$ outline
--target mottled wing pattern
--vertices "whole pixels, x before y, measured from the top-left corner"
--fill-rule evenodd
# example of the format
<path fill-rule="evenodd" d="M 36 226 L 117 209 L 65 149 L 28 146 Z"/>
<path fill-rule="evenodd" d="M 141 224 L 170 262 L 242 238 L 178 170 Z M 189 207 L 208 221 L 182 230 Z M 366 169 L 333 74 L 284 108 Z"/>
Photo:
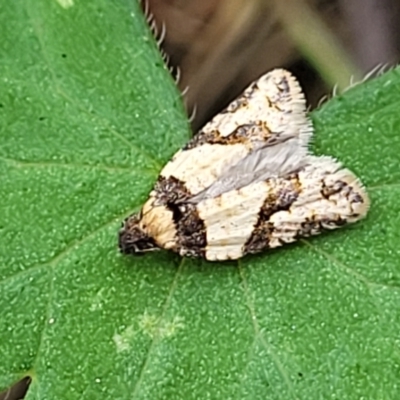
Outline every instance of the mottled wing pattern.
<path fill-rule="evenodd" d="M 354 223 L 365 216 L 369 207 L 369 199 L 359 179 L 350 171 L 342 167 L 340 163 L 329 157 L 310 157 L 310 163 L 303 169 L 290 178 L 296 181 L 296 190 L 283 208 L 276 208 L 273 202 L 266 198 L 258 214 L 258 219 L 250 236 L 242 249 L 244 254 L 251 253 L 256 253 L 266 248 L 274 248 L 297 240 L 302 237 L 307 237 L 319 234 L 323 231 L 338 228 L 348 223 Z M 284 178 L 273 184 L 279 199 L 282 194 L 282 189 L 286 183 Z M 210 241 L 207 246 L 211 246 Z"/>
<path fill-rule="evenodd" d="M 306 105 L 304 95 L 298 82 L 289 71 L 276 69 L 260 77 L 247 88 L 240 97 L 233 101 L 227 108 L 217 115 L 186 145 L 184 149 L 190 149 L 206 143 L 211 144 L 231 144 L 236 142 L 243 143 L 256 148 L 260 146 L 269 145 L 295 138 L 300 139 L 303 146 L 307 146 L 312 131 L 312 127 L 306 116 Z"/>
<path fill-rule="evenodd" d="M 356 176 L 348 170 L 341 167 L 340 163 L 329 157 L 310 157 L 308 165 L 301 170 L 283 178 L 274 178 L 254 183 L 243 188 L 225 193 L 215 198 L 204 200 L 197 204 L 197 219 L 200 219 L 206 228 L 206 247 L 201 251 L 205 258 L 212 261 L 239 258 L 248 253 L 256 253 L 268 248 L 273 248 L 296 241 L 299 237 L 306 237 L 318 234 L 325 230 L 335 229 L 347 223 L 355 222 L 365 215 L 370 204 L 363 187 Z M 179 251 L 184 256 L 189 249 L 182 246 Z"/>
<path fill-rule="evenodd" d="M 120 249 L 126 253 L 136 253 L 161 248 L 173 250 L 183 256 L 198 256 L 213 261 L 218 260 L 237 259 L 248 253 L 256 253 L 266 248 L 274 248 L 278 246 L 359 220 L 367 214 L 370 200 L 358 178 L 333 158 L 312 156 L 308 152 L 308 142 L 312 133 L 312 126 L 306 116 L 304 97 L 296 80 L 285 70 L 275 70 L 263 76 L 249 87 L 240 98 L 232 103 L 209 123 L 164 167 L 154 188 L 139 215 L 133 215 L 126 220 L 120 234 Z"/>
<path fill-rule="evenodd" d="M 260 180 L 263 173 L 276 174 L 283 169 L 282 160 L 287 160 L 285 167 L 288 172 L 301 165 L 307 150 L 307 145 L 313 129 L 305 115 L 306 107 L 305 100 L 298 82 L 289 72 L 278 69 L 266 74 L 250 85 L 243 95 L 233 102 L 221 113 L 215 117 L 180 151 L 168 163 L 160 173 L 160 180 L 168 180 L 172 178 L 184 183 L 187 190 L 193 196 L 199 194 L 214 185 L 210 193 L 203 193 L 196 201 L 206 197 L 214 197 L 222 192 L 247 185 L 258 175 Z M 237 180 L 232 180 L 233 175 L 237 176 Z M 220 181 L 216 187 L 215 182 Z"/>

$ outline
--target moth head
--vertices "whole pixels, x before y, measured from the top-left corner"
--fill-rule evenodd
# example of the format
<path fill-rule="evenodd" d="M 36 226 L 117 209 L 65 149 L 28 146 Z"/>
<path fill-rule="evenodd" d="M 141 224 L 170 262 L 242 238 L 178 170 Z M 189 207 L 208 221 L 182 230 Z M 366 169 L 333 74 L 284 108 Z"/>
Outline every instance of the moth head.
<path fill-rule="evenodd" d="M 137 214 L 134 214 L 130 216 L 123 222 L 121 230 L 119 232 L 119 247 L 121 252 L 125 254 L 140 254 L 145 252 L 159 250 L 159 248 L 152 237 L 149 236 L 144 227 L 141 221 L 141 213 Z"/>

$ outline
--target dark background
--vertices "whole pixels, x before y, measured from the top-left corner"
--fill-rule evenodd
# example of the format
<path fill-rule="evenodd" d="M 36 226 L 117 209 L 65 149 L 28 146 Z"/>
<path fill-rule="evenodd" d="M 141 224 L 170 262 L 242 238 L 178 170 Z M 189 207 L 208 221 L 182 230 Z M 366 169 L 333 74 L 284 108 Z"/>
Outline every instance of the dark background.
<path fill-rule="evenodd" d="M 252 81 L 265 72 L 276 67 L 286 67 L 298 77 L 305 91 L 311 107 L 316 107 L 324 95 L 331 94 L 335 84 L 339 92 L 370 73 L 373 77 L 383 69 L 392 67 L 399 61 L 400 49 L 400 36 L 398 27 L 400 20 L 400 0 L 148 0 L 146 8 L 150 23 L 156 27 L 162 48 L 167 55 L 171 66 L 180 70 L 179 87 L 183 90 L 188 87 L 185 98 L 189 115 L 196 107 L 196 112 L 193 122 L 193 129 L 198 129 L 237 95 Z"/>

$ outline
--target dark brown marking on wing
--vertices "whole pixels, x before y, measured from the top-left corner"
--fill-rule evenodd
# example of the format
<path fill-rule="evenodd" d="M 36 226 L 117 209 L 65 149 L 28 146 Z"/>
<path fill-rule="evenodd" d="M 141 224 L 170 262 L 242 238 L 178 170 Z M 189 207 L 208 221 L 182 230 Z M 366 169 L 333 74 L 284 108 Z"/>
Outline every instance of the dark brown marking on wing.
<path fill-rule="evenodd" d="M 272 133 L 265 121 L 259 120 L 255 121 L 250 121 L 246 124 L 240 125 L 230 134 L 222 137 L 219 131 L 215 131 L 207 132 L 201 131 L 191 140 L 187 144 L 182 150 L 189 150 L 195 147 L 205 144 L 219 144 L 228 145 L 242 143 L 248 145 L 250 145 L 252 141 L 267 141 L 272 135 Z"/>
<path fill-rule="evenodd" d="M 348 186 L 345 182 L 338 180 L 332 185 L 327 185 L 323 180 L 322 185 L 321 194 L 323 198 L 329 200 L 330 196 L 334 195 L 342 191 Z"/>
<path fill-rule="evenodd" d="M 340 193 L 342 197 L 345 197 L 351 204 L 364 203 L 364 200 L 360 194 L 354 189 L 352 185 L 340 180 L 339 180 L 328 186 L 324 180 L 322 183 L 322 188 L 320 194 L 326 199 L 331 201 L 330 197 L 336 194 Z M 347 222 L 338 221 L 337 226 L 342 226 Z M 356 216 L 358 215 L 353 215 Z"/>
<path fill-rule="evenodd" d="M 338 215 L 334 219 L 330 218 L 324 218 L 320 215 L 316 214 L 315 215 L 308 217 L 301 223 L 300 228 L 296 235 L 294 237 L 294 241 L 304 237 L 308 237 L 316 235 L 325 230 L 335 229 L 343 226 L 347 224 L 348 220 L 344 217 Z M 332 202 L 336 201 L 331 197 L 340 193 L 341 198 L 345 197 L 351 204 L 358 203 L 363 203 L 364 201 L 358 192 L 356 192 L 352 186 L 342 180 L 338 180 L 332 184 L 328 184 L 322 179 L 321 186 L 322 188 L 320 192 L 322 197 Z M 357 218 L 358 214 L 354 215 L 350 215 Z"/>
<path fill-rule="evenodd" d="M 338 215 L 333 219 L 331 218 L 323 218 L 319 213 L 306 218 L 301 224 L 298 231 L 292 240 L 297 240 L 301 238 L 313 236 L 318 234 L 325 230 L 335 229 L 346 225 L 348 222 L 346 218 Z M 364 202 L 363 198 L 356 192 L 352 186 L 342 180 L 338 180 L 332 184 L 327 184 L 324 179 L 320 182 L 321 186 L 321 196 L 334 203 L 335 199 L 331 197 L 340 194 L 341 198 L 345 197 L 351 204 Z M 351 215 L 355 217 L 359 215 Z"/>
<path fill-rule="evenodd" d="M 246 97 L 243 96 L 231 102 L 220 114 L 233 113 L 240 109 L 248 106 L 248 101 Z"/>
<path fill-rule="evenodd" d="M 205 258 L 205 250 L 207 245 L 206 228 L 203 220 L 199 216 L 195 204 L 184 204 L 182 205 L 177 205 L 174 209 L 174 221 L 176 222 L 179 251 L 182 256 L 201 257 Z"/>
<path fill-rule="evenodd" d="M 269 220 L 273 214 L 279 211 L 287 211 L 297 199 L 301 191 L 301 184 L 298 178 L 298 174 L 291 174 L 286 180 L 282 180 L 278 183 L 283 187 L 276 192 L 270 195 L 266 198 L 262 207 L 259 213 L 258 219 L 251 236 L 247 241 L 243 248 L 244 254 L 259 252 L 268 247 L 270 239 L 275 228 Z"/>
<path fill-rule="evenodd" d="M 154 187 L 154 191 L 156 192 L 156 205 L 166 205 L 174 203 L 180 203 L 186 200 L 192 196 L 192 193 L 187 189 L 185 183 L 173 176 L 167 177 L 159 176 L 159 177 Z"/>
<path fill-rule="evenodd" d="M 279 141 L 280 132 L 272 132 L 268 126 L 266 121 L 256 120 L 250 120 L 245 124 L 238 126 L 233 132 L 226 136 L 221 136 L 220 132 L 216 129 L 211 131 L 199 131 L 186 145 L 182 150 L 188 150 L 206 144 L 233 144 L 242 143 L 251 146 L 252 142 L 257 141 L 269 142 L 273 137 L 273 142 Z M 278 91 L 271 97 L 265 96 L 265 101 L 268 108 L 274 109 L 280 112 L 284 112 L 280 104 L 292 101 L 291 90 L 287 77 L 283 76 L 280 80 L 274 83 Z M 220 114 L 231 114 L 237 112 L 239 109 L 247 107 L 251 102 L 255 92 L 259 90 L 257 82 L 253 82 L 243 93 L 242 96 L 230 103 Z M 291 113 L 290 109 L 286 111 L 286 113 Z"/>
<path fill-rule="evenodd" d="M 173 214 L 173 218 L 177 232 L 177 246 L 173 249 L 182 256 L 205 257 L 205 249 L 207 245 L 206 234 L 206 228 L 204 222 L 199 216 L 195 205 L 184 201 L 192 196 L 183 182 L 172 176 L 166 178 L 160 176 L 155 186 L 157 203 L 165 205 Z"/>
<path fill-rule="evenodd" d="M 286 76 L 284 75 L 283 75 L 277 86 L 279 91 L 282 93 L 284 93 L 286 95 L 290 94 L 290 87 Z"/>

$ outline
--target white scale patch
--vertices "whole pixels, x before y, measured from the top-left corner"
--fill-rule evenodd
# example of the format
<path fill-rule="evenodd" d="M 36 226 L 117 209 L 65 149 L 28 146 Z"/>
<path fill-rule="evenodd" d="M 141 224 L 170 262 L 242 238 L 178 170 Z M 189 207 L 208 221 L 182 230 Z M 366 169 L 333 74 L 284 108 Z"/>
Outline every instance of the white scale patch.
<path fill-rule="evenodd" d="M 258 219 L 258 213 L 253 210 L 260 210 L 264 202 L 265 197 L 271 189 L 266 182 L 258 182 L 244 187 L 237 190 L 224 193 L 218 197 L 218 201 L 213 198 L 207 199 L 201 202 L 197 206 L 199 216 L 205 223 L 207 227 L 207 242 L 206 259 L 211 260 L 238 259 L 243 255 L 243 238 L 249 238 Z"/>
<path fill-rule="evenodd" d="M 272 248 L 346 224 L 358 221 L 366 215 L 370 201 L 358 178 L 333 158 L 324 156 L 318 157 L 309 154 L 308 144 L 312 134 L 312 125 L 306 114 L 306 106 L 304 96 L 296 79 L 288 71 L 277 69 L 263 76 L 249 86 L 244 93 L 211 121 L 181 150 L 165 166 L 141 213 L 128 217 L 121 231 L 119 240 L 121 251 L 125 253 L 136 253 L 161 249 L 170 249 L 182 255 L 203 257 L 211 261 L 218 260 L 237 259 L 248 253 L 255 253 L 267 248 Z"/>
<path fill-rule="evenodd" d="M 166 165 L 161 174 L 166 178 L 173 176 L 185 183 L 188 190 L 192 193 L 197 193 L 211 185 L 218 180 L 218 177 L 232 165 L 236 163 L 238 159 L 243 159 L 248 153 L 246 147 L 241 144 L 233 144 L 229 146 L 229 152 L 226 145 L 216 144 L 206 144 L 194 148 L 189 151 L 184 150 L 177 153 L 173 160 Z"/>

